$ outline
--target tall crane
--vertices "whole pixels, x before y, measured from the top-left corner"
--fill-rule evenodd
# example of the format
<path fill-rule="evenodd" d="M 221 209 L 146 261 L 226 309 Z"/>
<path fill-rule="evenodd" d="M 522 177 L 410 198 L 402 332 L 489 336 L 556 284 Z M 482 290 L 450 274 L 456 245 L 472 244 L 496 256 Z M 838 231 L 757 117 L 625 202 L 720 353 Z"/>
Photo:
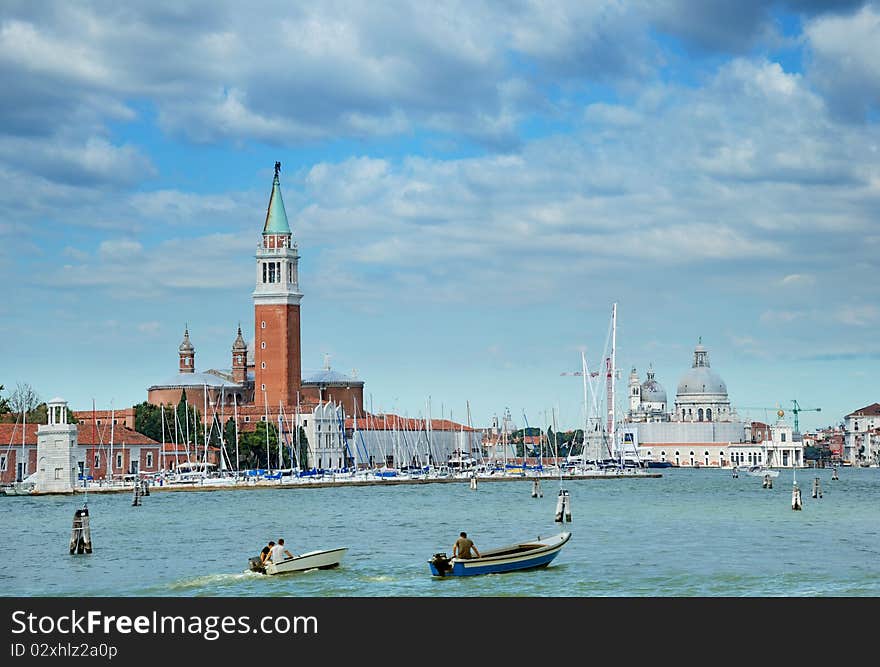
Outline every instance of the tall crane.
<path fill-rule="evenodd" d="M 817 412 L 821 411 L 821 408 L 801 408 L 798 403 L 797 399 L 792 399 L 793 407 L 792 411 L 794 416 L 794 433 L 800 433 L 799 428 L 798 416 L 800 412 L 816 411 Z"/>

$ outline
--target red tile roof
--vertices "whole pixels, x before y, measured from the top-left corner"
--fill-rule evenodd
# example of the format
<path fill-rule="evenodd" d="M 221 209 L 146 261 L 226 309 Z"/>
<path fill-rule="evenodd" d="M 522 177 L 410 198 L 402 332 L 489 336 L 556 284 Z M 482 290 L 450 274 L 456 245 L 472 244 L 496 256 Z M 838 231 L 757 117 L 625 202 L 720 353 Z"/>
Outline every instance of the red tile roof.
<path fill-rule="evenodd" d="M 855 411 L 846 417 L 855 416 L 880 416 L 880 403 L 875 403 L 872 404 Z"/>
<path fill-rule="evenodd" d="M 110 424 L 97 425 L 97 429 L 94 424 L 78 423 L 77 428 L 77 434 L 78 444 L 85 445 L 110 444 Z M 115 445 L 155 445 L 160 444 L 150 438 L 123 425 L 117 424 L 114 428 L 113 439 Z M 13 446 L 22 444 L 22 430 L 20 424 L 0 424 L 0 445 Z M 26 424 L 25 444 L 36 445 L 38 424 Z"/>

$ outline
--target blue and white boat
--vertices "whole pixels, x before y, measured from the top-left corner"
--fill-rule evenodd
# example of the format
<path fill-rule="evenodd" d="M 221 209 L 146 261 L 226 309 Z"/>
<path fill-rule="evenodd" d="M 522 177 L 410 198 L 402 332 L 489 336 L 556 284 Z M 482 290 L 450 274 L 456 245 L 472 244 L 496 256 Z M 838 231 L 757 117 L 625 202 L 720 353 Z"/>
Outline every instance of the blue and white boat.
<path fill-rule="evenodd" d="M 571 532 L 562 532 L 549 538 L 540 538 L 486 551 L 481 551 L 481 557 L 468 559 L 448 558 L 445 553 L 437 553 L 428 561 L 432 575 L 440 577 L 449 576 L 467 576 L 541 568 L 547 566 L 558 554 L 571 537 Z"/>

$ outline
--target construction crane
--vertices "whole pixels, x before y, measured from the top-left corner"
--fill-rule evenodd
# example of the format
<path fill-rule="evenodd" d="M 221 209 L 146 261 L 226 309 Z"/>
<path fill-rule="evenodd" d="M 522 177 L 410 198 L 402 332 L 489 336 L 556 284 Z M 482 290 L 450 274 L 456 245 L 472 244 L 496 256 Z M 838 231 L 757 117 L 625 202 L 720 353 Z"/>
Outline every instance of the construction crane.
<path fill-rule="evenodd" d="M 800 412 L 804 412 L 813 411 L 820 412 L 822 408 L 801 408 L 798 403 L 797 399 L 792 399 L 793 407 L 792 411 L 794 416 L 794 433 L 800 433 L 799 428 L 798 416 Z"/>

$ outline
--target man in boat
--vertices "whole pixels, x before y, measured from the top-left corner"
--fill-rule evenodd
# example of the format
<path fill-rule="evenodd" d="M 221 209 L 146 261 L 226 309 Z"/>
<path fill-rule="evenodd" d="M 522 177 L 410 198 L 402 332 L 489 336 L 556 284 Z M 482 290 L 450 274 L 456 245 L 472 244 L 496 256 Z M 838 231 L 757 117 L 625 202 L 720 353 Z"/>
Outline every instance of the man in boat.
<path fill-rule="evenodd" d="M 479 552 L 473 542 L 473 541 L 468 538 L 466 532 L 462 531 L 459 538 L 455 542 L 452 553 L 452 558 L 468 559 L 473 558 L 472 551 L 478 558 L 481 557 Z"/>
<path fill-rule="evenodd" d="M 293 556 L 284 546 L 284 539 L 279 537 L 278 544 L 273 547 L 271 551 L 271 559 L 273 563 L 277 563 L 285 559 L 285 555 L 288 558 L 293 558 Z"/>
<path fill-rule="evenodd" d="M 274 541 L 269 541 L 268 545 L 263 547 L 260 553 L 260 561 L 261 565 L 265 565 L 267 560 L 269 560 L 272 550 L 275 545 Z"/>

